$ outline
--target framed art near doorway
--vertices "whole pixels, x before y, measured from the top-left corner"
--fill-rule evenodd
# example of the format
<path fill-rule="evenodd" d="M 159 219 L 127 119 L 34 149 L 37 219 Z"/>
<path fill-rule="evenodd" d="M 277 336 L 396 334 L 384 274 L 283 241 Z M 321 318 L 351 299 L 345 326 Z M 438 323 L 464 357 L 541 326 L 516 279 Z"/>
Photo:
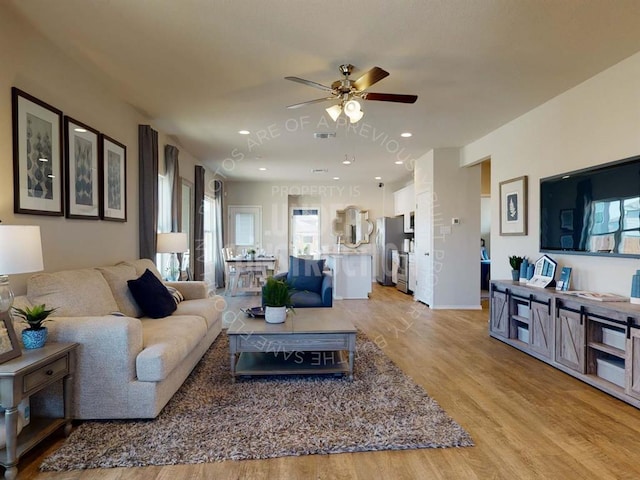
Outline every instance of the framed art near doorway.
<path fill-rule="evenodd" d="M 527 235 L 527 175 L 504 181 L 499 183 L 500 207 L 500 235 Z"/>

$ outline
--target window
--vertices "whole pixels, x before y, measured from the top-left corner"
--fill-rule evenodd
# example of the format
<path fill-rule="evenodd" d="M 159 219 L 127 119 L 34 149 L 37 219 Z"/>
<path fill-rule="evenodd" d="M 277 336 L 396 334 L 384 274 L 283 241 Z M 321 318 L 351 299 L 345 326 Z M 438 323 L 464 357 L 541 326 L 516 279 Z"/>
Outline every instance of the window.
<path fill-rule="evenodd" d="M 261 219 L 262 210 L 261 206 L 228 206 L 229 220 L 229 233 L 228 244 L 238 249 L 243 249 L 254 248 L 258 250 L 262 242 Z"/>
<path fill-rule="evenodd" d="M 162 233 L 171 232 L 171 200 L 169 183 L 167 177 L 160 175 L 158 177 L 158 228 L 157 233 Z M 170 254 L 158 254 L 156 256 L 156 264 L 160 272 L 160 274 L 164 276 L 168 268 L 168 263 L 170 258 Z"/>
<path fill-rule="evenodd" d="M 290 240 L 291 250 L 291 255 L 311 255 L 320 252 L 320 224 L 319 209 L 315 208 L 292 208 L 291 213 L 291 236 Z"/>

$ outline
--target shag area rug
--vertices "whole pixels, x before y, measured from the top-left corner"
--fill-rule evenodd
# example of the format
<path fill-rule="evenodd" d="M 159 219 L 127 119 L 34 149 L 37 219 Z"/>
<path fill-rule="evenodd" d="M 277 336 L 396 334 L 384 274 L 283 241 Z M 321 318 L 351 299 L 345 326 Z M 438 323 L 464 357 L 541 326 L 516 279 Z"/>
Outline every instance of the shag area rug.
<path fill-rule="evenodd" d="M 203 463 L 224 460 L 259 459 L 310 454 L 473 446 L 472 439 L 439 405 L 387 358 L 374 343 L 358 332 L 354 381 L 332 376 L 256 377 L 231 383 L 229 371 L 228 338 L 222 333 L 189 377 L 155 420 L 92 421 L 81 423 L 72 433 L 61 448 L 45 459 L 40 468 L 44 471 L 58 471 L 79 469 Z"/>

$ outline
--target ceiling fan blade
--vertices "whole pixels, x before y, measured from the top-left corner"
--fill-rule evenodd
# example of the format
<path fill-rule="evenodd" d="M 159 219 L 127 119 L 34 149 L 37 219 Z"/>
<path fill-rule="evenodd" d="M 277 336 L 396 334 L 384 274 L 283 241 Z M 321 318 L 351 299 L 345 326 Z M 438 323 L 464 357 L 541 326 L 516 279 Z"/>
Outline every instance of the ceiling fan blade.
<path fill-rule="evenodd" d="M 352 84 L 358 91 L 362 91 L 368 88 L 372 85 L 387 77 L 389 73 L 381 68 L 376 66 L 371 69 L 365 73 Z"/>
<path fill-rule="evenodd" d="M 321 98 L 313 100 L 295 104 L 287 106 L 288 109 L 293 109 L 297 108 L 311 104 L 318 103 L 331 100 L 336 100 L 336 97 L 327 97 L 325 98 Z"/>
<path fill-rule="evenodd" d="M 362 96 L 363 99 L 367 100 L 382 101 L 402 103 L 415 103 L 418 97 L 417 95 L 393 94 L 381 93 L 365 92 Z"/>
<path fill-rule="evenodd" d="M 285 79 L 310 86 L 316 88 L 330 92 L 333 92 L 332 88 L 315 82 L 297 77 L 290 76 L 286 76 Z"/>

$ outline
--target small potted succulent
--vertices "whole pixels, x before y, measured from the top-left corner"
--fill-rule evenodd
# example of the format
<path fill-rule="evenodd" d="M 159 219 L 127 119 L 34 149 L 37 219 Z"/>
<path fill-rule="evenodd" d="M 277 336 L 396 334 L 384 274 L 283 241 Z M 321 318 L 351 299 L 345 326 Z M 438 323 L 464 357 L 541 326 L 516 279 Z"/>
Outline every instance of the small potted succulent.
<path fill-rule="evenodd" d="M 283 280 L 277 280 L 273 277 L 268 277 L 262 293 L 262 300 L 265 307 L 265 321 L 269 323 L 282 323 L 286 320 L 287 307 L 292 307 L 291 294 L 291 290 L 288 284 Z"/>
<path fill-rule="evenodd" d="M 509 256 L 509 263 L 512 269 L 512 278 L 514 281 L 518 281 L 520 276 L 520 269 L 521 265 L 525 258 L 526 257 L 517 256 L 513 255 L 515 256 Z"/>
<path fill-rule="evenodd" d="M 22 322 L 29 326 L 22 331 L 22 338 L 25 349 L 33 349 L 43 347 L 47 338 L 48 329 L 41 324 L 50 320 L 49 315 L 54 312 L 57 308 L 47 309 L 44 303 L 33 307 L 22 309 L 15 307 L 12 310 L 15 315 L 22 318 Z"/>
<path fill-rule="evenodd" d="M 249 249 L 247 253 L 250 260 L 255 260 L 256 250 L 254 249 Z"/>

